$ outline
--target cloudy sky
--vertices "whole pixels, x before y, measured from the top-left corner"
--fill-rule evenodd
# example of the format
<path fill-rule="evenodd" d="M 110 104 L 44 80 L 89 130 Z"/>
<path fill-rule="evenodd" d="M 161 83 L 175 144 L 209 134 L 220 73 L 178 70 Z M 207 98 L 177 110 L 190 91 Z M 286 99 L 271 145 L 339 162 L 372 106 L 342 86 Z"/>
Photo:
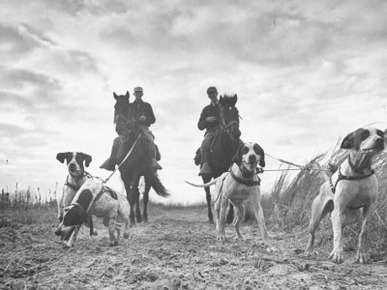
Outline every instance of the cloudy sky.
<path fill-rule="evenodd" d="M 123 94 L 128 90 L 132 94 L 134 86 L 144 87 L 144 100 L 152 104 L 157 120 L 151 128 L 162 153 L 160 178 L 172 194 L 171 199 L 178 202 L 186 200 L 204 200 L 204 193 L 199 189 L 188 187 L 183 180 L 201 183 L 192 160 L 204 134 L 196 128 L 201 109 L 209 103 L 206 93 L 207 86 L 215 85 L 220 93 L 238 93 L 237 106 L 242 117 L 241 128 L 243 140 L 258 142 L 270 155 L 298 163 L 304 163 L 317 154 L 329 150 L 341 138 L 354 129 L 372 123 L 381 128 L 386 128 L 387 82 L 387 2 L 382 0 L 355 1 L 201 1 L 47 0 L 0 0 L 0 187 L 14 191 L 16 181 L 20 187 L 40 187 L 41 191 L 55 190 L 55 183 L 59 181 L 59 190 L 66 176 L 66 168 L 55 159 L 57 152 L 80 151 L 92 155 L 93 161 L 88 169 L 89 173 L 105 178 L 109 172 L 97 168 L 108 156 L 115 133 L 113 125 L 113 92 Z M 267 172 L 262 175 L 263 191 L 269 191 L 277 173 Z M 268 159 L 267 169 L 275 169 L 281 165 L 276 161 Z"/>

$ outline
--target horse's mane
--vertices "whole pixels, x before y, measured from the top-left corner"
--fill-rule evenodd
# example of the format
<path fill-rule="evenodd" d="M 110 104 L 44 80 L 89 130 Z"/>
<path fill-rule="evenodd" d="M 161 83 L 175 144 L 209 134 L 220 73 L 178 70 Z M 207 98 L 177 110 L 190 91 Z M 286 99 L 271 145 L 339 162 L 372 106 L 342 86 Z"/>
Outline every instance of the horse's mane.
<path fill-rule="evenodd" d="M 236 103 L 238 98 L 237 95 L 237 94 L 230 95 L 224 94 L 222 97 L 221 95 L 219 101 L 221 105 L 226 105 L 235 106 Z"/>

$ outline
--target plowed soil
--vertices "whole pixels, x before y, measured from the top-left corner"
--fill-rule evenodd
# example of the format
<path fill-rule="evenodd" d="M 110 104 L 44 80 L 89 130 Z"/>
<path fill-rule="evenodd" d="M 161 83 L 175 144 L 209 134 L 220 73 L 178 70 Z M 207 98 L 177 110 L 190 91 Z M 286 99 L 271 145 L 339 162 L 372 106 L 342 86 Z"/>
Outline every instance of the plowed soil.
<path fill-rule="evenodd" d="M 327 259 L 328 252 L 317 245 L 318 256 L 312 259 L 303 256 L 302 250 L 306 244 L 306 233 L 288 233 L 269 231 L 276 251 L 270 253 L 262 243 L 258 227 L 252 222 L 244 223 L 240 229 L 245 241 L 236 240 L 232 226 L 226 228 L 227 241 L 223 244 L 216 241 L 214 226 L 207 222 L 205 208 L 165 208 L 151 207 L 149 211 L 150 223 L 138 224 L 130 229 L 130 238 L 122 241 L 118 247 L 110 247 L 107 231 L 100 221 L 95 219 L 98 236 L 89 237 L 87 228 L 83 227 L 73 249 L 64 248 L 58 237 L 53 234 L 55 227 L 55 209 L 50 210 L 53 218 L 47 222 L 41 221 L 27 225 L 13 221 L 9 213 L 4 217 L 0 233 L 0 289 L 258 289 L 387 289 L 387 261 L 374 259 L 369 264 L 361 265 L 354 263 L 355 251 L 346 252 L 346 261 L 338 266 Z"/>

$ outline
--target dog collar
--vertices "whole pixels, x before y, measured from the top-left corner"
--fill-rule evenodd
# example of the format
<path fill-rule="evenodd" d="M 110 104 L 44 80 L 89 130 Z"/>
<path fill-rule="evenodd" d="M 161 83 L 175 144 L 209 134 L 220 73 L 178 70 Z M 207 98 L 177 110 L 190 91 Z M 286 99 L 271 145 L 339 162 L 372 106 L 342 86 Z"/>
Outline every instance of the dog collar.
<path fill-rule="evenodd" d="M 75 191 L 78 191 L 79 190 L 81 186 L 76 185 L 69 183 L 69 176 L 67 176 L 66 183 L 65 181 L 64 185 L 69 187 Z M 74 176 L 70 173 L 68 174 L 70 175 L 75 179 L 79 179 L 79 180 L 84 177 L 92 178 L 90 177 L 92 177 L 89 173 L 85 172 L 82 176 L 78 177 Z"/>
<path fill-rule="evenodd" d="M 232 178 L 239 183 L 243 184 L 247 186 L 260 186 L 260 181 L 261 181 L 259 177 L 257 176 L 258 177 L 258 181 L 251 179 L 247 179 L 236 176 L 232 170 L 230 172 Z"/>
<path fill-rule="evenodd" d="M 375 173 L 375 171 L 371 169 L 371 173 L 357 176 L 348 176 L 342 175 L 341 170 L 340 172 L 341 167 L 339 167 L 338 170 L 338 177 L 335 183 L 336 184 L 333 184 L 332 179 L 332 175 L 330 176 L 329 181 L 331 189 L 333 194 L 335 194 L 336 188 L 339 181 L 344 180 L 353 181 L 365 179 L 369 177 Z"/>

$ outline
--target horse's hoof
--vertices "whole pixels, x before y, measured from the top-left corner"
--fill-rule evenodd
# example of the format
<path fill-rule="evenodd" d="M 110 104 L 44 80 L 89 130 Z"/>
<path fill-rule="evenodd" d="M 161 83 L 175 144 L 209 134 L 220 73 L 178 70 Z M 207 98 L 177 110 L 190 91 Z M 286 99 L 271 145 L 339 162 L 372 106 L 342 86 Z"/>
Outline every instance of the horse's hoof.
<path fill-rule="evenodd" d="M 112 247 L 118 246 L 118 241 L 113 241 L 115 242 L 111 242 L 110 245 Z"/>
<path fill-rule="evenodd" d="M 129 233 L 124 233 L 123 237 L 124 235 L 124 239 L 128 239 L 129 237 Z"/>

